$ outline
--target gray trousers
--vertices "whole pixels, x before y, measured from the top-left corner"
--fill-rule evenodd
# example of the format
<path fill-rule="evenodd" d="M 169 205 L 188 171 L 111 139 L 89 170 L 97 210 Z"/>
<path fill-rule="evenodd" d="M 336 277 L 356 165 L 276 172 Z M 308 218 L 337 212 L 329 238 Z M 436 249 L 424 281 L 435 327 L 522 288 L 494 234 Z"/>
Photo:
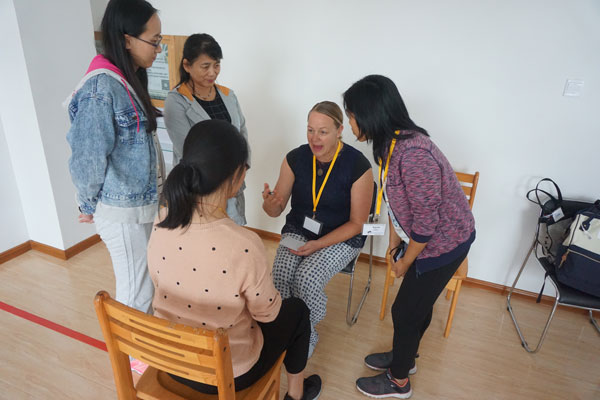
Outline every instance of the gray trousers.
<path fill-rule="evenodd" d="M 95 218 L 95 223 L 97 232 L 106 245 L 111 256 L 116 282 L 116 300 L 126 305 L 146 313 L 150 312 L 154 291 L 154 287 L 147 268 L 147 246 L 153 223 L 139 224 L 121 223 Z"/>
<path fill-rule="evenodd" d="M 352 260 L 358 255 L 361 249 L 352 247 L 343 242 L 319 250 L 308 256 L 303 257 L 292 254 L 287 247 L 280 245 L 277 250 L 273 267 L 273 280 L 283 299 L 291 297 L 298 297 L 306 303 L 310 310 L 311 333 L 310 344 L 312 350 L 318 341 L 318 334 L 315 327 L 326 315 L 327 296 L 324 291 L 325 286 L 334 275 L 339 272 Z M 307 239 L 300 235 L 292 233 L 283 233 L 282 238 L 289 236 L 299 240 L 306 241 Z"/>

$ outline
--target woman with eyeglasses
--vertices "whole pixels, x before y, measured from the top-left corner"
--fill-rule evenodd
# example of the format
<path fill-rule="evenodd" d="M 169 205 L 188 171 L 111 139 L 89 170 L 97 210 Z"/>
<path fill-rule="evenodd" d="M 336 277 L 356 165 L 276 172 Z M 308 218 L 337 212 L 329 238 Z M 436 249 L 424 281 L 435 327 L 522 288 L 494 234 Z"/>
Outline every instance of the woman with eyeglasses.
<path fill-rule="evenodd" d="M 323 290 L 330 279 L 359 254 L 365 240 L 362 231 L 363 224 L 367 221 L 372 201 L 373 187 L 373 177 L 370 163 L 360 151 L 342 141 L 343 113 L 336 103 L 324 101 L 313 106 L 308 115 L 307 143 L 289 152 L 282 162 L 279 178 L 273 191 L 266 182 L 263 193 L 263 209 L 270 217 L 278 217 L 284 210 L 291 197 L 291 209 L 287 216 L 273 266 L 273 281 L 283 298 L 298 297 L 305 301 L 310 309 L 311 331 L 309 357 L 313 353 L 319 337 L 315 327 L 326 315 L 327 296 Z M 290 246 L 289 242 L 295 242 L 301 246 Z"/>
<path fill-rule="evenodd" d="M 475 238 L 474 219 L 465 195 L 448 160 L 430 138 L 428 132 L 413 122 L 395 84 L 389 78 L 379 75 L 369 75 L 353 84 L 344 94 L 344 106 L 353 132 L 359 141 L 372 142 L 374 159 L 380 164 L 378 179 L 382 184 L 390 218 L 394 226 L 399 226 L 410 238 L 406 251 L 394 258 L 393 269 L 397 277 L 404 277 L 392 308 L 394 332 L 390 350 L 371 354 L 365 357 L 366 366 L 381 373 L 375 376 L 359 378 L 356 383 L 358 390 L 369 397 L 380 398 L 409 398 L 412 393 L 409 375 L 417 372 L 415 361 L 421 339 L 431 322 L 434 303 L 466 256 Z M 402 241 L 390 225 L 390 249 L 396 248 Z"/>
<path fill-rule="evenodd" d="M 177 165 L 182 156 L 183 146 L 184 141 L 191 127 L 201 121 L 212 119 L 224 120 L 233 124 L 248 141 L 248 136 L 244 117 L 235 93 L 230 89 L 216 83 L 221 69 L 222 50 L 219 44 L 211 35 L 203 33 L 190 35 L 184 44 L 183 53 L 179 69 L 180 81 L 174 89 L 169 92 L 165 101 L 164 119 L 168 134 L 173 144 L 173 165 Z M 243 183 L 238 193 L 228 201 L 226 210 L 231 219 L 241 226 L 246 224 L 244 191 L 245 185 Z"/>
<path fill-rule="evenodd" d="M 148 80 L 146 69 L 150 67 L 160 51 L 161 23 L 156 10 L 145 0 L 112 0 L 108 3 L 101 25 L 104 52 L 92 60 L 87 72 L 72 94 L 68 107 L 71 124 L 67 137 L 72 153 L 69 163 L 71 178 L 76 187 L 80 213 L 79 221 L 83 223 L 95 223 L 97 231 L 110 252 L 116 281 L 116 300 L 144 312 L 149 312 L 154 290 L 147 270 L 146 249 L 153 222 L 158 210 L 158 201 L 162 186 L 164 163 L 156 132 L 158 112 L 152 104 L 147 88 Z"/>

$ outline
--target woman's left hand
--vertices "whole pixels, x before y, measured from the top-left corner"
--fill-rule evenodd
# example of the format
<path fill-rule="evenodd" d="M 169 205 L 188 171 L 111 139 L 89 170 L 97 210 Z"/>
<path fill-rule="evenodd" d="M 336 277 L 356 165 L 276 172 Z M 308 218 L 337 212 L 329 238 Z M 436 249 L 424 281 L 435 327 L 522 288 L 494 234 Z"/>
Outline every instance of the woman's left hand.
<path fill-rule="evenodd" d="M 294 250 L 290 249 L 290 252 L 298 256 L 308 256 L 310 255 L 321 248 L 317 240 L 312 240 L 307 242 L 302 246 L 296 250 Z"/>
<path fill-rule="evenodd" d="M 396 262 L 392 264 L 392 269 L 396 277 L 401 277 L 405 275 L 409 268 L 410 268 L 411 264 L 406 262 L 404 257 L 402 257 Z"/>

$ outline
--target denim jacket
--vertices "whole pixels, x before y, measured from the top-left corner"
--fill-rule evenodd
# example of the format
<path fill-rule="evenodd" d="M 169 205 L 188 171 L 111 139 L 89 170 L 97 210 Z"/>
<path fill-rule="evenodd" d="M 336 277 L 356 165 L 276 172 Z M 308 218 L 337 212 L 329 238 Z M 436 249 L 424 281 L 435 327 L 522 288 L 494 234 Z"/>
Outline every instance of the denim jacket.
<path fill-rule="evenodd" d="M 157 166 L 161 160 L 157 143 L 152 134 L 146 132 L 146 118 L 141 105 L 132 89 L 120 75 L 110 70 L 100 70 L 88 73 L 74 94 L 68 106 L 69 115 L 72 124 L 67 136 L 72 152 L 69 162 L 69 167 L 72 179 L 77 189 L 78 203 L 83 214 L 95 214 L 99 202 L 111 209 L 136 209 L 138 216 L 138 220 L 129 222 L 145 223 L 150 217 L 154 218 L 158 200 L 157 181 Z M 143 216 L 144 221 L 139 221 L 139 216 Z"/>

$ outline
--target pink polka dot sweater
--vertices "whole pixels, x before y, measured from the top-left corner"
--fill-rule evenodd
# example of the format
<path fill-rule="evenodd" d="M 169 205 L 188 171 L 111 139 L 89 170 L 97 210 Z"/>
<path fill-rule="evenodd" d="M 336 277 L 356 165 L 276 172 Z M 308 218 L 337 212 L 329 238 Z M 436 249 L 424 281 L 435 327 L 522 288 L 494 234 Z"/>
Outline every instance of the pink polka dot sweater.
<path fill-rule="evenodd" d="M 154 314 L 162 318 L 191 326 L 213 330 L 220 327 L 228 330 L 233 364 L 233 372 L 236 377 L 247 372 L 258 360 L 263 344 L 263 336 L 256 321 L 269 322 L 277 317 L 281 304 L 281 296 L 274 287 L 262 240 L 254 233 L 237 225 L 227 218 L 209 223 L 193 222 L 187 230 L 170 230 L 154 226 L 148 248 L 148 266 L 155 289 L 153 304 Z"/>

